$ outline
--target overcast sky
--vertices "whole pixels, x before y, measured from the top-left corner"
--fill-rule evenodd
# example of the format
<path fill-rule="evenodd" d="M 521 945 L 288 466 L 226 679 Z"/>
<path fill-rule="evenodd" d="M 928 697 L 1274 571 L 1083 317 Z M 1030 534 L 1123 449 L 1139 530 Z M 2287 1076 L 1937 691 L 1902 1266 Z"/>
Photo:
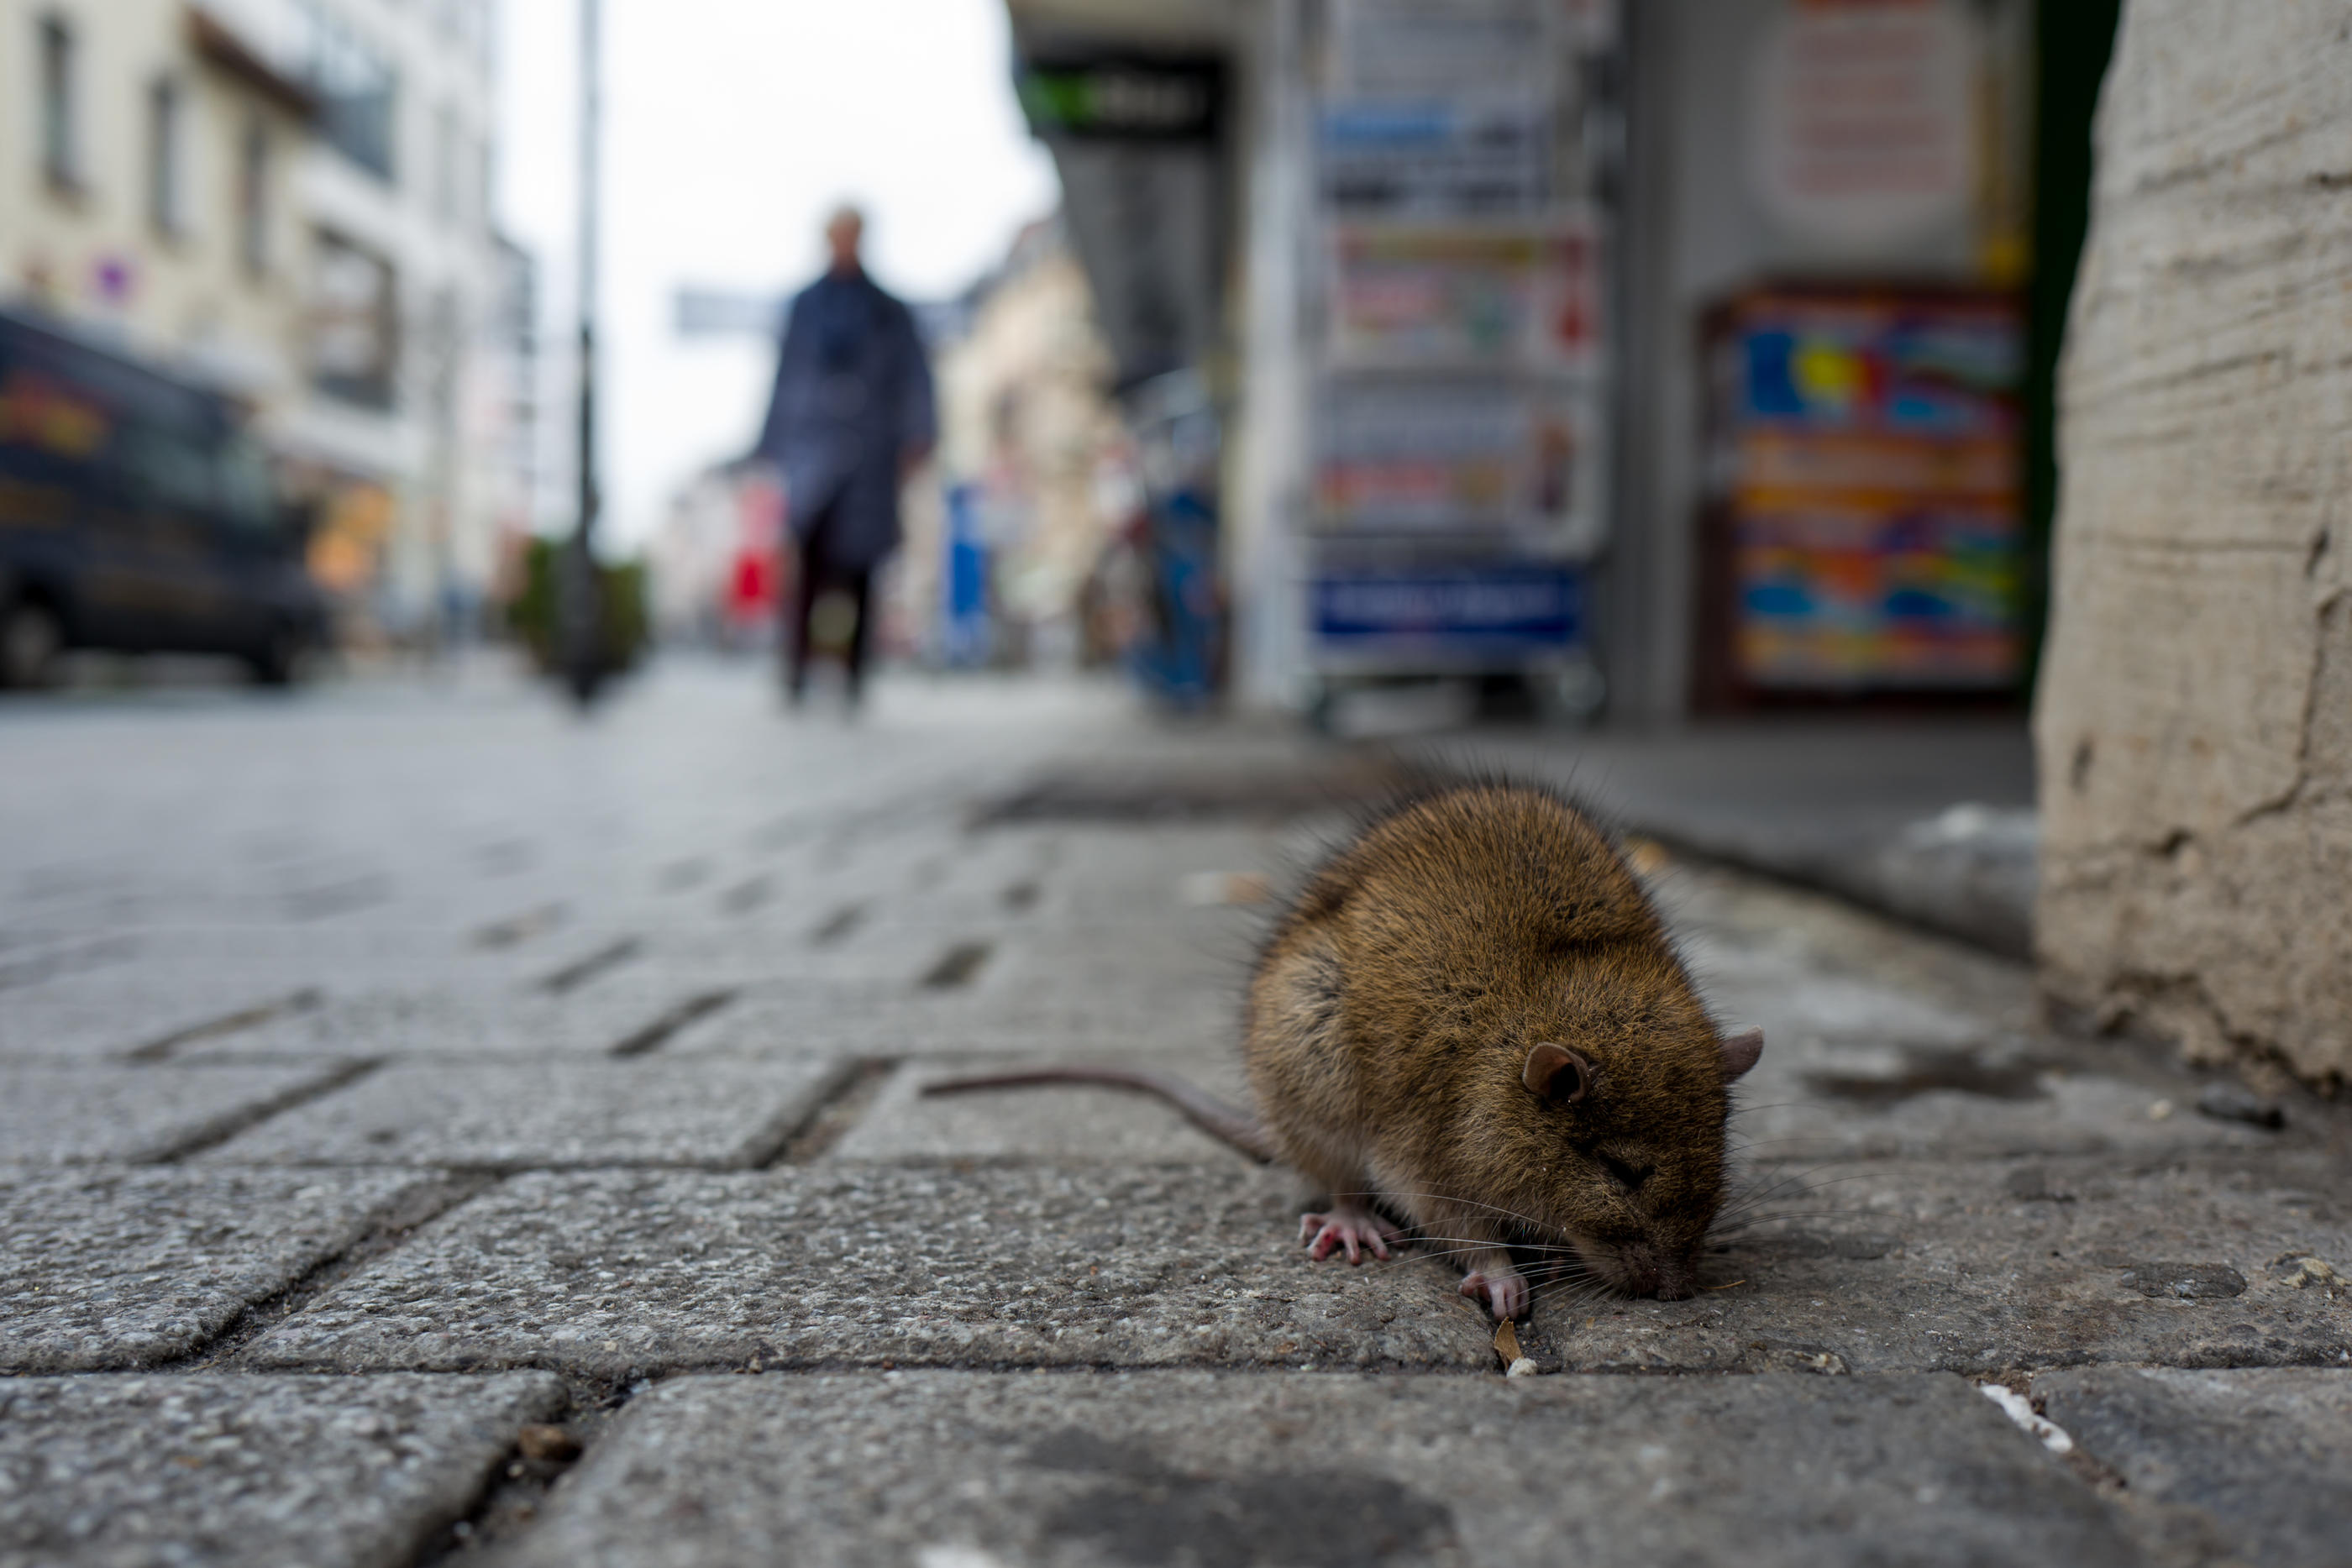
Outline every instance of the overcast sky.
<path fill-rule="evenodd" d="M 1018 225 L 1052 209 L 1058 193 L 1049 158 L 1027 137 L 1009 86 L 1009 41 L 1003 0 L 603 0 L 606 89 L 601 418 L 607 525 L 616 544 L 643 538 L 677 484 L 707 463 L 744 450 L 762 413 L 773 352 L 768 343 L 675 337 L 670 298 L 679 284 L 781 291 L 803 284 L 819 267 L 818 228 L 830 206 L 847 196 L 869 212 L 868 267 L 883 285 L 912 299 L 951 295 L 1000 258 Z M 502 0 L 499 212 L 506 226 L 541 262 L 548 358 L 566 375 L 572 329 L 578 0 Z M 544 413 L 568 432 L 572 414 L 566 389 Z M 569 434 L 556 443 L 553 461 L 569 472 Z"/>

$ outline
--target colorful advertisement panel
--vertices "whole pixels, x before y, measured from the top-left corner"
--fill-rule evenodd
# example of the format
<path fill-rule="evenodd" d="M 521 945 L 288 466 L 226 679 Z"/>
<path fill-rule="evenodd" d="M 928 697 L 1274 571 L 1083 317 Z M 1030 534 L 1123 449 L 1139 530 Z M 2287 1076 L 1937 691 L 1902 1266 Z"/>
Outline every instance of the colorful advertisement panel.
<path fill-rule="evenodd" d="M 2016 388 L 2023 356 L 2021 321 L 2007 299 L 1945 292 L 1760 291 L 1730 306 L 1714 346 L 1729 554 L 1732 673 L 1739 685 L 1764 692 L 1997 691 L 2013 686 L 2021 674 L 2021 527 Z"/>

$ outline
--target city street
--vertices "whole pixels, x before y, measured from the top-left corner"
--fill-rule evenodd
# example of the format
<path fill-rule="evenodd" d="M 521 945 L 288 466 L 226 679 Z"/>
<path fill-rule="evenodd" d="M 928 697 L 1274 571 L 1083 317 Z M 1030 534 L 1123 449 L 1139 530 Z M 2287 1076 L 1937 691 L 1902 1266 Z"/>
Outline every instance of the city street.
<path fill-rule="evenodd" d="M 782 713 L 763 667 L 670 660 L 584 721 L 488 663 L 444 678 L 341 683 L 282 697 L 209 688 L 54 695 L 0 710 L 0 1564 L 816 1563 L 987 1564 L 2336 1563 L 2352 1529 L 2352 1114 L 2282 1082 L 2277 1098 L 2169 1068 L 2158 1049 L 2049 1033 L 2024 964 L 1641 837 L 1630 841 L 1719 1020 L 1768 1034 L 1735 1121 L 1741 1179 L 1692 1301 L 1547 1293 L 1518 1329 L 1516 1375 L 1443 1258 L 1312 1263 L 1297 1241 L 1300 1190 L 1144 1099 L 1076 1087 L 923 1100 L 922 1083 L 983 1062 L 1142 1061 L 1238 1097 L 1237 1003 L 1258 930 L 1349 810 L 1413 778 L 1412 753 L 1317 741 L 1291 727 L 1152 722 L 1116 684 L 887 675 L 861 718 Z M 1591 788 L 1644 777 L 1638 734 L 1593 765 L 1570 735 L 1524 730 L 1443 750 Z M 1684 737 L 1674 762 L 1736 816 L 1741 780 Z"/>

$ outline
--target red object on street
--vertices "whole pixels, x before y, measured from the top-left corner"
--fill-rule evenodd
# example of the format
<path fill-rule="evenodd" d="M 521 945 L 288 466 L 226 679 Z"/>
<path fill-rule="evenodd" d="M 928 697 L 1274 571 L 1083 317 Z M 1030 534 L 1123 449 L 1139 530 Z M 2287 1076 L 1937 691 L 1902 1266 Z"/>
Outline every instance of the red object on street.
<path fill-rule="evenodd" d="M 772 620 L 778 613 L 784 591 L 782 549 L 786 501 L 782 487 L 771 477 L 754 475 L 740 481 L 738 490 L 740 540 L 727 583 L 724 613 L 729 622 L 746 628 Z"/>

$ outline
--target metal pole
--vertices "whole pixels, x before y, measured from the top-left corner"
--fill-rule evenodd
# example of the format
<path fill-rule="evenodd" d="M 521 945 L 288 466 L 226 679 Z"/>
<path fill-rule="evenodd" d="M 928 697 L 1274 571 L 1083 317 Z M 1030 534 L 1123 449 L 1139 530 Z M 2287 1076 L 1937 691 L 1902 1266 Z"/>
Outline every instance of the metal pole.
<path fill-rule="evenodd" d="M 595 317 L 598 284 L 599 137 L 601 111 L 600 0 L 582 0 L 578 267 L 578 508 L 576 528 L 562 566 L 563 674 L 572 698 L 583 706 L 594 699 L 607 672 L 601 588 L 593 546 L 601 497 L 597 485 L 595 405 Z"/>

